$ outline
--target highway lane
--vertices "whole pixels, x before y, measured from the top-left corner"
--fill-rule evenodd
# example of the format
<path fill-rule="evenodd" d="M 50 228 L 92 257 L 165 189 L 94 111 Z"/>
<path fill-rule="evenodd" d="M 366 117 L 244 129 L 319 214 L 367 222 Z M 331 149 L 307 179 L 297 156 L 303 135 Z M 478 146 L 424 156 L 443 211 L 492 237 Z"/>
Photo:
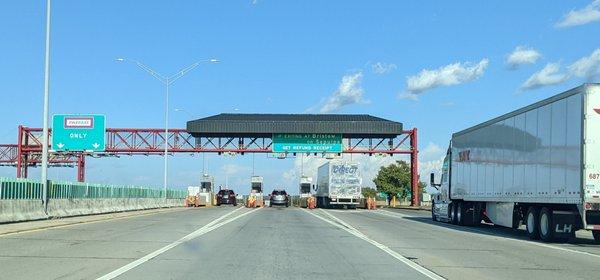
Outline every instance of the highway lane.
<path fill-rule="evenodd" d="M 195 208 L 165 212 L 141 216 L 54 228 L 37 231 L 0 236 L 0 279 L 88 279 L 97 277 L 174 241 L 217 218 L 234 210 L 233 206 L 203 209 Z"/>
<path fill-rule="evenodd" d="M 0 279 L 93 279 L 101 277 L 120 279 L 404 279 L 435 279 L 441 276 L 451 279 L 596 279 L 600 271 L 600 246 L 591 244 L 591 239 L 585 233 L 569 244 L 544 244 L 527 240 L 522 231 L 485 226 L 474 228 L 467 228 L 431 221 L 428 212 L 399 210 L 307 210 L 296 208 L 275 208 L 252 209 L 229 207 L 184 209 L 141 216 L 0 236 Z"/>
<path fill-rule="evenodd" d="M 597 279 L 600 272 L 600 246 L 591 244 L 592 240 L 587 233 L 579 234 L 577 239 L 565 244 L 549 244 L 527 240 L 522 231 L 486 225 L 479 227 L 463 227 L 431 221 L 429 212 L 405 210 L 350 211 L 324 210 L 328 213 L 342 220 L 372 238 L 386 245 L 406 257 L 448 279 Z"/>
<path fill-rule="evenodd" d="M 274 207 L 262 209 L 255 213 L 175 248 L 123 274 L 119 279 L 188 279 L 192 278 L 215 279 L 429 279 L 410 267 L 360 239 L 297 208 L 284 208 Z"/>

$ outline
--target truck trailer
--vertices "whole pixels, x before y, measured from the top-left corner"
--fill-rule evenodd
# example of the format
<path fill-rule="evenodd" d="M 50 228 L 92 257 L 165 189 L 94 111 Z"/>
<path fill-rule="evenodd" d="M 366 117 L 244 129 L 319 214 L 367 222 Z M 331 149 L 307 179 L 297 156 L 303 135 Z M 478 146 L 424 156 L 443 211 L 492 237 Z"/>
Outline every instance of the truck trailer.
<path fill-rule="evenodd" d="M 482 220 L 501 226 L 517 228 L 524 223 L 528 237 L 550 242 L 556 239 L 564 240 L 574 237 L 576 230 L 591 230 L 596 242 L 600 242 L 600 84 L 585 84 L 575 88 L 453 134 L 443 163 L 441 183 L 435 183 L 434 173 L 430 177 L 431 185 L 437 187 L 439 191 L 433 195 L 432 208 L 432 220 L 468 226 L 480 225 Z"/>
<path fill-rule="evenodd" d="M 318 169 L 317 178 L 317 187 L 316 191 L 317 207 L 324 208 L 329 208 L 333 206 L 341 206 L 345 208 L 355 208 L 360 203 L 362 178 L 360 172 L 358 163 L 347 162 L 334 160 L 321 165 Z"/>

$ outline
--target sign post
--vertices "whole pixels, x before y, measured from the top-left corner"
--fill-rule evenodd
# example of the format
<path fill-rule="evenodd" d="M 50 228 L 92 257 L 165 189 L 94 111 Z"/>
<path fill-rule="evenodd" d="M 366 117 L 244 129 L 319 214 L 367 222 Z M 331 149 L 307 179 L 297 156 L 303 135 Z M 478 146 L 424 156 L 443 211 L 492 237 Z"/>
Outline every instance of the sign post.
<path fill-rule="evenodd" d="M 343 151 L 342 138 L 342 134 L 327 134 L 311 133 L 301 134 L 274 133 L 272 140 L 273 145 L 272 150 L 273 153 L 305 153 L 340 153 Z"/>
<path fill-rule="evenodd" d="M 92 152 L 101 152 L 105 150 L 105 140 L 106 124 L 104 115 L 53 115 L 52 138 L 52 150 L 59 152 L 77 151 Z"/>

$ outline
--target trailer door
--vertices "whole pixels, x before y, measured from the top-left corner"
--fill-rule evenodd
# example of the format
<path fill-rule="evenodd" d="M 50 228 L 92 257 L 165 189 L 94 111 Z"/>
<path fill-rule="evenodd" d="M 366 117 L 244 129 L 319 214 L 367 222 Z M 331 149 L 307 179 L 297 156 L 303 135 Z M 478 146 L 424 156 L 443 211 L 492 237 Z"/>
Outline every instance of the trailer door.
<path fill-rule="evenodd" d="M 588 85 L 585 101 L 584 136 L 584 170 L 583 174 L 584 190 L 584 204 L 586 225 L 588 229 L 600 229 L 600 85 Z"/>

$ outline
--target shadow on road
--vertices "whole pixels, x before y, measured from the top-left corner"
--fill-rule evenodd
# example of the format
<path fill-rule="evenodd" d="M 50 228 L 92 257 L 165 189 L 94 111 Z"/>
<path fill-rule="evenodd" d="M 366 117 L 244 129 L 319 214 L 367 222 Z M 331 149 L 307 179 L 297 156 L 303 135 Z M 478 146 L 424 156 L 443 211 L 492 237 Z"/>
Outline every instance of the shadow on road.
<path fill-rule="evenodd" d="M 543 243 L 544 242 L 531 240 L 527 236 L 523 227 L 516 229 L 508 228 L 491 224 L 482 223 L 478 226 L 459 226 L 442 222 L 436 222 L 431 220 L 431 217 L 402 217 L 405 219 L 428 224 L 458 231 L 468 232 L 478 234 L 522 240 L 526 240 L 530 241 Z M 594 239 L 582 238 L 576 238 L 568 239 L 567 243 L 555 242 L 551 244 L 577 245 L 583 247 L 590 247 L 599 248 L 600 246 L 594 243 Z"/>

